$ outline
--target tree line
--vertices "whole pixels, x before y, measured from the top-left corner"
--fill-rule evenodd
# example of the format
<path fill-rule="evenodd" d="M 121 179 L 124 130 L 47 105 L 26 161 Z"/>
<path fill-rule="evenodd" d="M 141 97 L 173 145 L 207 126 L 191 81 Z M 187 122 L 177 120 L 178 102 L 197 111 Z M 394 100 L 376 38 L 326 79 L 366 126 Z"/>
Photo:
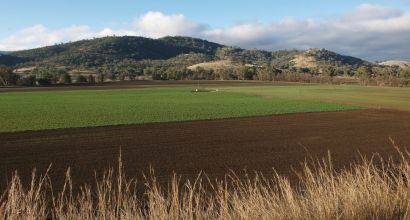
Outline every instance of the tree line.
<path fill-rule="evenodd" d="M 277 68 L 271 65 L 255 66 L 257 65 L 245 65 L 228 67 L 206 68 L 198 67 L 194 69 L 190 68 L 174 66 L 148 66 L 144 67 L 130 64 L 122 65 L 104 65 L 92 71 L 83 71 L 63 68 L 59 68 L 52 66 L 39 66 L 24 74 L 16 73 L 15 69 L 11 67 L 0 67 L 0 86 L 41 86 L 59 84 L 86 83 L 102 83 L 106 81 L 117 81 L 145 79 L 160 80 L 248 80 L 277 81 L 312 82 L 329 83 L 334 83 L 340 81 L 337 76 L 355 77 L 360 84 L 371 84 L 395 86 L 406 86 L 410 85 L 410 69 L 402 69 L 394 67 L 380 67 L 362 66 L 356 69 L 351 67 L 343 67 L 325 66 L 310 68 L 305 68 L 291 67 L 283 69 Z"/>

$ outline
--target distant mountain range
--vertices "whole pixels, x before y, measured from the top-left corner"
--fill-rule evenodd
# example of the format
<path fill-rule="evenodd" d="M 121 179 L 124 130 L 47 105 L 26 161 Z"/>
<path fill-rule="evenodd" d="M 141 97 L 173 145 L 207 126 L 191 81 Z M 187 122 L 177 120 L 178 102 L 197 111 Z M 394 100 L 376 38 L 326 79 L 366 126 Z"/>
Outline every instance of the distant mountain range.
<path fill-rule="evenodd" d="M 67 43 L 33 49 L 11 52 L 0 52 L 0 65 L 27 67 L 46 64 L 49 65 L 88 69 L 94 69 L 104 65 L 115 65 L 122 62 L 132 62 L 137 64 L 150 65 L 163 65 L 170 66 L 174 65 L 187 67 L 195 65 L 197 66 L 230 65 L 264 65 L 271 64 L 280 68 L 287 68 L 291 67 L 300 68 L 318 68 L 329 65 L 337 67 L 347 67 L 355 69 L 364 65 L 369 66 L 382 65 L 406 67 L 403 63 L 384 62 L 379 64 L 366 61 L 356 57 L 346 56 L 324 49 L 311 49 L 303 51 L 293 50 L 272 51 L 256 50 L 247 50 L 239 48 L 230 47 L 200 39 L 188 37 L 166 37 L 158 39 L 153 39 L 141 37 L 123 36 L 125 37 L 106 37 Z"/>

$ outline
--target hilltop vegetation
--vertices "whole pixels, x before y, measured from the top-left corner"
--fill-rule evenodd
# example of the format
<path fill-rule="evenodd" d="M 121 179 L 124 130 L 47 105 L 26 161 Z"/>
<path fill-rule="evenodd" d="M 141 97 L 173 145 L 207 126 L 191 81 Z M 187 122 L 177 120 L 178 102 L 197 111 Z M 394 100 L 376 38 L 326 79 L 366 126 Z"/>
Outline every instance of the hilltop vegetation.
<path fill-rule="evenodd" d="M 25 57 L 23 57 L 11 55 L 4 53 L 0 53 L 0 65 L 10 66 L 14 66 L 20 63 L 24 63 L 28 61 L 29 61 L 29 59 Z"/>
<path fill-rule="evenodd" d="M 273 52 L 261 50 L 247 50 L 239 48 L 231 47 L 199 39 L 187 37 L 166 37 L 155 40 L 150 38 L 126 36 L 124 37 L 107 37 L 61 44 L 34 49 L 12 52 L 7 56 L 0 56 L 0 64 L 9 66 L 14 65 L 22 66 L 43 65 L 65 66 L 75 68 L 81 67 L 86 68 L 97 68 L 103 65 L 112 65 L 127 61 L 146 63 L 148 61 L 157 62 L 161 65 L 165 63 L 180 65 L 181 55 L 196 54 L 198 59 L 192 60 L 192 62 L 182 63 L 186 66 L 200 63 L 204 61 L 228 60 L 239 65 L 249 64 L 259 66 L 268 65 L 272 64 L 282 69 L 291 66 L 299 66 L 292 62 L 296 56 L 307 56 L 315 58 L 316 66 L 320 66 L 324 64 L 329 64 L 338 66 L 349 65 L 357 65 L 370 64 L 358 58 L 344 56 L 322 49 L 317 49 L 305 51 L 299 51 L 295 50 L 287 51 L 277 51 Z M 14 58 L 13 62 L 7 61 Z"/>
<path fill-rule="evenodd" d="M 369 66 L 372 64 L 361 59 L 349 56 L 345 56 L 338 54 L 334 52 L 323 49 L 311 49 L 300 53 L 298 53 L 293 60 L 295 66 L 300 68 L 307 67 L 318 67 L 328 65 L 336 67 L 340 67 L 349 66 L 357 67 L 363 65 Z"/>
<path fill-rule="evenodd" d="M 227 46 L 199 39 L 187 37 L 166 37 L 158 39 L 126 36 L 124 37 L 108 37 L 86 40 L 27 50 L 12 52 L 6 55 L 0 55 L 0 65 L 11 66 L 18 70 L 14 71 L 20 74 L 20 78 L 31 77 L 29 82 L 20 82 L 19 85 L 32 85 L 33 76 L 36 84 L 70 83 L 75 82 L 86 83 L 103 82 L 107 80 L 128 80 L 143 79 L 166 80 L 170 79 L 179 80 L 191 79 L 240 80 L 276 80 L 310 82 L 324 82 L 339 83 L 337 76 L 354 77 L 358 83 L 397 86 L 404 86 L 410 84 L 404 65 L 386 65 L 370 62 L 357 58 L 343 55 L 323 49 L 267 51 L 261 50 L 248 50 L 240 48 Z M 0 76 L 3 86 L 7 80 Z"/>
<path fill-rule="evenodd" d="M 192 53 L 199 53 L 207 55 L 213 55 L 217 48 L 223 46 L 218 44 L 198 39 L 183 37 L 167 37 L 156 40 L 148 38 L 138 37 L 130 37 L 108 37 L 89 40 L 84 40 L 71 43 L 57 45 L 35 49 L 20 51 L 12 53 L 12 55 L 26 58 L 30 61 L 29 64 L 44 64 L 68 66 L 76 67 L 80 66 L 89 67 L 97 67 L 104 64 L 114 64 L 126 60 L 140 61 L 145 59 L 154 60 L 169 59 L 177 56 L 181 54 Z"/>

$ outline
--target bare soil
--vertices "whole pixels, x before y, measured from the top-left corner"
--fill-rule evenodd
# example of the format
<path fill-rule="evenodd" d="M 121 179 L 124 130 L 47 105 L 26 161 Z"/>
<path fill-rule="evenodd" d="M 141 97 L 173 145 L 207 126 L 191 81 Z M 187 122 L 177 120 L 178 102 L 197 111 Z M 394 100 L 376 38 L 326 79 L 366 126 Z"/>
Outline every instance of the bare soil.
<path fill-rule="evenodd" d="M 121 149 L 126 172 L 130 176 L 141 178 L 143 172 L 147 174 L 149 167 L 153 168 L 160 181 L 165 182 L 173 172 L 188 178 L 194 178 L 200 171 L 204 171 L 211 178 L 221 178 L 231 170 L 240 173 L 258 171 L 271 175 L 273 167 L 281 174 L 292 176 L 292 167 L 297 169 L 309 154 L 314 157 L 324 157 L 330 151 L 335 167 L 347 166 L 358 158 L 359 154 L 370 155 L 376 152 L 386 156 L 397 155 L 389 140 L 390 136 L 400 147 L 410 147 L 410 113 L 403 111 L 370 109 L 366 110 L 295 114 L 261 117 L 151 124 L 72 129 L 66 129 L 11 133 L 0 133 L 0 190 L 5 187 L 13 171 L 17 170 L 26 182 L 30 178 L 32 169 L 36 167 L 39 173 L 43 172 L 52 164 L 51 176 L 56 187 L 61 186 L 66 168 L 71 167 L 75 184 L 89 183 L 94 181 L 94 170 L 99 174 L 110 166 L 115 166 L 118 155 Z"/>

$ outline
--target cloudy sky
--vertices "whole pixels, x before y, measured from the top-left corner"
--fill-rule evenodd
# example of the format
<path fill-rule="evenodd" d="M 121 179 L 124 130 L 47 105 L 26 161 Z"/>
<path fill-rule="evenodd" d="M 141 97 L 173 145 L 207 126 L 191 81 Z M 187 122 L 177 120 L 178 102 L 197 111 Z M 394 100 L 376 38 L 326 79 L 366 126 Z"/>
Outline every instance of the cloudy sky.
<path fill-rule="evenodd" d="M 111 35 L 131 35 L 157 38 L 170 35 L 179 35 L 197 37 L 228 45 L 269 50 L 287 49 L 326 48 L 341 53 L 371 60 L 393 59 L 410 60 L 410 0 L 380 0 L 376 1 L 346 0 L 342 1 L 330 0 L 254 0 L 250 1 L 228 0 L 209 0 L 205 1 L 193 0 L 63 0 L 0 0 L 2 7 L 0 15 L 0 50 L 17 50 L 38 47 L 58 43 Z"/>

